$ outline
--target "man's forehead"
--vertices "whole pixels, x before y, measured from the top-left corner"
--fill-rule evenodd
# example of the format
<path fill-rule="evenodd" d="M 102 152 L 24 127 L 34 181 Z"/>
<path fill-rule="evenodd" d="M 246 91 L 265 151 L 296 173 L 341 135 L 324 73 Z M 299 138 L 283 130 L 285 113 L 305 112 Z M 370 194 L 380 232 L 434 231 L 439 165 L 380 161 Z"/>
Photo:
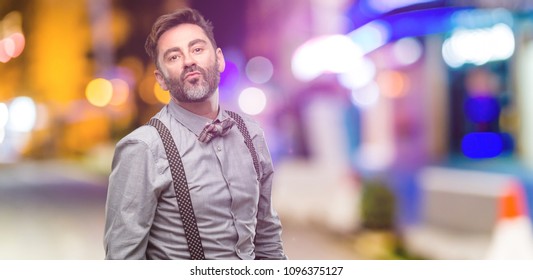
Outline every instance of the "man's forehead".
<path fill-rule="evenodd" d="M 191 42 L 201 40 L 209 43 L 209 40 L 203 29 L 200 26 L 192 24 L 181 24 L 170 29 L 163 33 L 159 39 L 159 45 L 161 49 L 172 47 L 185 47 Z"/>

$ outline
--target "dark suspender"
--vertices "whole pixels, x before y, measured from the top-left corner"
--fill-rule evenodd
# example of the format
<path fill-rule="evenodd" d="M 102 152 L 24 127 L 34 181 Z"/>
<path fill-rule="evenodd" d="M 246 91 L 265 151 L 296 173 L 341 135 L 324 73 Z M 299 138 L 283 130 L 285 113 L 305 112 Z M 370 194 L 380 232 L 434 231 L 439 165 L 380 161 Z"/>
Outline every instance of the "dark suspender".
<path fill-rule="evenodd" d="M 205 257 L 191 200 L 186 177 L 182 161 L 175 143 L 167 127 L 159 119 L 153 118 L 148 123 L 148 125 L 154 126 L 157 130 L 162 140 L 169 163 L 180 215 L 181 215 L 186 238 L 190 254 L 192 260 L 204 260 Z M 260 177 L 258 157 L 249 132 L 241 116 L 234 112 L 225 110 L 236 122 L 239 130 L 243 136 L 247 147 L 251 154 L 258 181 Z"/>
<path fill-rule="evenodd" d="M 179 152 L 168 128 L 159 120 L 153 117 L 148 124 L 154 126 L 157 130 L 162 140 L 169 163 L 177 201 L 179 206 L 179 212 L 182 218 L 183 225 L 188 246 L 191 257 L 194 260 L 204 260 L 205 258 L 204 251 L 202 245 L 192 204 L 185 173 Z"/>
<path fill-rule="evenodd" d="M 236 113 L 228 110 L 225 111 L 236 121 L 239 130 L 243 136 L 245 141 L 244 141 L 252 157 L 254 168 L 256 172 L 258 181 L 260 180 L 259 163 L 257 153 L 252 141 L 251 137 L 242 117 Z"/>

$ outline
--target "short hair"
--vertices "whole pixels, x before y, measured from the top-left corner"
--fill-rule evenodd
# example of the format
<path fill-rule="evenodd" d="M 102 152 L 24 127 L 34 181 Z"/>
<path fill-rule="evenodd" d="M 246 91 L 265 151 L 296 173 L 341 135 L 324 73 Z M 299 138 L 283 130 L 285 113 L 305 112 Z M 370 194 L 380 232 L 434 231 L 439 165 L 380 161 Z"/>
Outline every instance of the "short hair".
<path fill-rule="evenodd" d="M 216 50 L 217 46 L 214 36 L 212 23 L 204 18 L 197 10 L 189 8 L 184 9 L 178 9 L 171 13 L 160 16 L 156 21 L 152 27 L 151 33 L 148 36 L 145 43 L 145 49 L 147 53 L 154 61 L 157 67 L 158 65 L 157 56 L 158 58 L 158 41 L 162 34 L 172 28 L 181 24 L 185 24 L 187 23 L 196 25 L 202 28 L 202 29 Z"/>

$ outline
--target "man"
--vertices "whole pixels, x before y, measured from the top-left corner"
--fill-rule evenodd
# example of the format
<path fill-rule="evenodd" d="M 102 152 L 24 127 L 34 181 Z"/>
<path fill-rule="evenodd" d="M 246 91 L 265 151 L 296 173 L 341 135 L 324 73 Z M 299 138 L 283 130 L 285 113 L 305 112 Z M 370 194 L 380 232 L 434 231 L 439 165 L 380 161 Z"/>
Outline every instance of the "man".
<path fill-rule="evenodd" d="M 188 259 L 192 257 L 184 229 L 184 221 L 174 187 L 181 178 L 186 182 L 204 254 L 206 259 L 286 259 L 281 240 L 281 222 L 272 207 L 271 192 L 273 167 L 262 129 L 248 117 L 242 116 L 253 145 L 248 145 L 234 117 L 220 107 L 218 86 L 221 73 L 226 65 L 221 48 L 217 47 L 210 22 L 205 20 L 195 9 L 183 9 L 160 17 L 154 25 L 145 45 L 147 52 L 156 64 L 155 77 L 160 86 L 171 93 L 171 102 L 153 117 L 168 128 L 179 152 L 185 176 L 173 181 L 168 151 L 155 127 L 148 124 L 138 128 L 118 142 L 113 161 L 106 205 L 106 218 L 104 244 L 107 259 Z M 224 130 L 221 136 L 212 135 L 220 130 Z M 252 153 L 256 153 L 255 165 Z"/>

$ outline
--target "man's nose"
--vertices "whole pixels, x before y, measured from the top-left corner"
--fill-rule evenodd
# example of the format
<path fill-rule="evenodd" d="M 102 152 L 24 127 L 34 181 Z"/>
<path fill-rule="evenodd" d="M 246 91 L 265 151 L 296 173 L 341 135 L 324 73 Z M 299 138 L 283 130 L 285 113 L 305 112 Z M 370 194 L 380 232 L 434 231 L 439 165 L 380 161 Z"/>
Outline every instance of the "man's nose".
<path fill-rule="evenodd" d="M 184 57 L 184 66 L 186 67 L 191 66 L 196 64 L 196 62 L 194 58 L 191 54 L 185 54 Z"/>

